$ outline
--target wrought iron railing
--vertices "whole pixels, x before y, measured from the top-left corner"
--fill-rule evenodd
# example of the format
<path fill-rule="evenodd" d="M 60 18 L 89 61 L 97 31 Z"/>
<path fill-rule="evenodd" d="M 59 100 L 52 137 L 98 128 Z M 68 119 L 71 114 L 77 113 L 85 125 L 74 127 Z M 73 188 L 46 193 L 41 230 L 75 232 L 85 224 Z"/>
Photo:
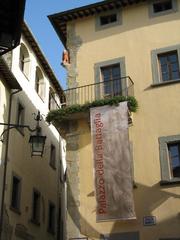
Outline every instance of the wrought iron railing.
<path fill-rule="evenodd" d="M 134 84 L 132 80 L 129 76 L 125 76 L 127 77 L 123 77 L 115 79 L 109 81 L 105 81 L 96 83 L 68 89 L 63 92 L 63 96 L 61 96 L 61 102 L 62 106 L 68 106 L 76 104 L 83 104 L 87 102 L 93 102 L 94 100 L 98 100 L 106 98 L 111 98 L 115 96 L 133 96 L 134 94 L 134 90 L 133 86 Z"/>

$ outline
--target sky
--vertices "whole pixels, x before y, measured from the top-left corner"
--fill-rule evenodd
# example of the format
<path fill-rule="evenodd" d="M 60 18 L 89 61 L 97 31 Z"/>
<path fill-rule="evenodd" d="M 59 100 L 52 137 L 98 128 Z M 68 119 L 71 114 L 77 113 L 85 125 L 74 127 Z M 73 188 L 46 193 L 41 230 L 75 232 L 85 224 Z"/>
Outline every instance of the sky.
<path fill-rule="evenodd" d="M 60 83 L 63 89 L 66 89 L 66 71 L 61 65 L 62 52 L 64 48 L 54 29 L 49 20 L 47 16 L 53 14 L 71 9 L 101 1 L 102 0 L 26 0 L 25 15 L 25 20 L 30 29 L 38 43 L 41 49 L 49 63 L 52 69 Z"/>

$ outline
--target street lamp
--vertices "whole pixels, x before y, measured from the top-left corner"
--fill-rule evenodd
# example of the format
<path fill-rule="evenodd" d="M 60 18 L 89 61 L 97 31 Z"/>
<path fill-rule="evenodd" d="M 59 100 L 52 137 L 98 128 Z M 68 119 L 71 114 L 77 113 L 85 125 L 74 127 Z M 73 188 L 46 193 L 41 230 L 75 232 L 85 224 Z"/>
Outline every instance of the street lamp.
<path fill-rule="evenodd" d="M 41 133 L 41 127 L 39 125 L 39 121 L 43 120 L 42 119 L 40 115 L 40 114 L 39 110 L 38 113 L 36 117 L 35 118 L 36 122 L 37 121 L 36 129 L 35 127 L 36 134 L 35 135 L 31 135 L 29 141 L 30 144 L 31 142 L 31 156 L 42 156 L 44 151 L 45 142 L 46 138 L 46 136 L 42 136 Z"/>
<path fill-rule="evenodd" d="M 46 136 L 31 135 L 29 141 L 30 144 L 31 142 L 31 156 L 42 156 L 43 154 L 44 148 L 46 137 Z"/>
<path fill-rule="evenodd" d="M 2 140 L 2 138 L 6 131 L 7 131 L 14 128 L 26 128 L 31 132 L 35 132 L 35 134 L 34 135 L 30 135 L 29 142 L 31 145 L 31 156 L 40 156 L 42 157 L 44 150 L 45 143 L 46 139 L 46 136 L 43 136 L 41 133 L 41 127 L 39 125 L 39 121 L 43 120 L 42 119 L 39 110 L 37 114 L 34 119 L 35 121 L 36 119 L 37 123 L 35 129 L 32 129 L 28 126 L 30 125 L 20 125 L 16 124 L 0 123 L 0 125 L 2 125 L 7 126 L 7 130 L 6 128 L 2 133 L 0 137 L 1 142 Z"/>

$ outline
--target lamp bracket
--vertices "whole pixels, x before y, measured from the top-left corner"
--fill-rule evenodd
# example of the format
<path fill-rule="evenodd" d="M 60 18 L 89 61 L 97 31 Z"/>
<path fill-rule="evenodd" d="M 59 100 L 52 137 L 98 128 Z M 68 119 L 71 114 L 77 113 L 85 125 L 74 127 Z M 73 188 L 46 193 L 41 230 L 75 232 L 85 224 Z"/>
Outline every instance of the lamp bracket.
<path fill-rule="evenodd" d="M 1 133 L 0 137 L 0 141 L 3 142 L 3 137 L 6 132 L 11 129 L 16 128 L 26 128 L 31 132 L 35 132 L 37 130 L 37 126 L 35 129 L 31 129 L 29 125 L 23 125 L 15 124 L 1 123 L 0 121 L 0 125 L 7 126 L 7 128 Z"/>

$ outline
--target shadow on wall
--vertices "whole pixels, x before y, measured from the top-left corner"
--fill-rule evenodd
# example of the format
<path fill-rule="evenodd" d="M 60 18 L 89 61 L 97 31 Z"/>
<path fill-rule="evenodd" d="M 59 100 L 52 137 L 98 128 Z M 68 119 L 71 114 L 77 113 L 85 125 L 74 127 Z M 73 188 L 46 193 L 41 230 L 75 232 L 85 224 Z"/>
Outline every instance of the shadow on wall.
<path fill-rule="evenodd" d="M 99 238 L 100 233 L 94 228 L 90 224 L 80 213 L 79 209 L 80 203 L 74 199 L 74 197 L 72 191 L 71 185 L 69 181 L 68 176 L 66 180 L 67 181 L 68 191 L 67 193 L 68 201 L 67 205 L 68 211 L 69 214 L 75 227 L 76 229 L 77 227 L 77 236 L 79 236 L 78 234 L 78 230 L 80 231 L 80 235 L 81 234 L 88 237 L 89 238 L 93 239 L 94 238 Z M 82 225 L 84 230 L 85 228 L 86 230 L 86 232 L 82 232 Z M 76 237 L 75 235 L 74 237 Z M 87 234 L 88 233 L 90 234 Z"/>
<path fill-rule="evenodd" d="M 6 82 L 1 78 L 0 80 L 5 88 L 4 93 L 3 92 L 0 100 L 0 104 L 4 104 L 0 106 L 1 112 L 0 122 L 7 123 L 8 123 L 9 104 L 10 90 L 8 87 Z M 2 142 L 0 142 L 0 150 L 1 148 L 0 157 L 0 207 L 1 205 L 2 196 L 3 180 L 4 172 L 5 154 L 7 144 L 6 143 L 7 135 L 5 134 L 4 133 L 1 137 Z M 2 238 L 5 239 L 10 239 L 12 235 L 13 230 L 13 226 L 10 223 L 10 221 L 6 205 L 6 203 L 4 203 L 4 216 L 3 227 Z M 5 129 L 7 129 L 7 127 L 5 126 L 0 126 L 2 127 L 0 132 L 0 136 L 2 134 Z M 5 96 L 4 100 L 3 98 L 2 100 L 2 96 Z"/>
<path fill-rule="evenodd" d="M 139 230 L 143 225 L 143 216 L 153 216 L 157 214 L 157 225 L 153 226 L 153 231 L 151 234 L 155 236 L 159 236 L 163 238 L 171 237 L 177 237 L 177 231 L 179 231 L 178 235 L 180 235 L 180 230 L 178 227 L 179 221 L 180 223 L 179 213 L 180 201 L 179 201 L 180 197 L 180 193 L 175 193 L 171 192 L 172 188 L 176 187 L 178 190 L 178 186 L 169 187 L 161 187 L 158 183 L 151 186 L 147 186 L 137 182 L 137 187 L 134 191 L 134 197 L 137 220 L 136 222 L 135 220 L 133 225 L 131 222 L 132 230 Z M 116 222 L 113 227 L 112 232 L 118 232 L 118 230 L 122 228 L 122 226 L 126 227 L 128 222 L 124 223 Z M 168 201 L 172 198 L 177 200 L 178 202 L 176 202 L 177 206 L 177 210 L 176 214 L 171 213 L 171 205 L 174 210 L 174 205 Z M 148 237 L 149 236 L 148 231 L 152 231 L 152 227 L 144 227 L 144 231 L 146 231 Z M 158 212 L 162 214 L 163 220 L 158 219 Z M 136 228 L 134 229 L 134 224 Z M 165 206 L 169 206 L 169 208 Z M 175 233 L 173 233 L 176 232 L 176 236 Z M 178 203 L 179 202 L 179 206 Z"/>
<path fill-rule="evenodd" d="M 67 176 L 68 194 L 68 203 L 70 198 L 70 204 L 68 204 L 68 212 L 75 226 L 79 229 L 81 234 L 86 236 L 90 239 L 99 238 L 99 237 L 107 234 L 110 235 L 114 233 L 129 232 L 133 231 L 135 232 L 140 231 L 140 227 L 142 230 L 143 222 L 143 216 L 152 216 L 154 210 L 164 211 L 164 205 L 170 198 L 174 198 L 179 200 L 180 194 L 172 193 L 171 191 L 171 187 L 166 188 L 162 187 L 158 184 L 156 184 L 150 187 L 144 185 L 139 183 L 137 183 L 138 188 L 134 190 L 134 196 L 136 212 L 137 216 L 137 220 L 118 221 L 114 223 L 110 233 L 106 232 L 99 232 L 93 227 L 96 223 L 95 222 L 95 218 L 92 225 L 88 221 L 88 215 L 86 220 L 80 213 L 79 208 L 80 203 L 79 203 L 74 199 L 73 192 Z M 179 220 L 179 216 L 178 207 L 177 208 L 177 214 L 173 216 L 163 218 L 163 220 L 157 220 L 157 225 L 153 227 L 153 232 L 152 235 L 156 236 L 165 237 L 178 237 L 174 234 L 173 229 L 176 228 L 176 235 L 177 233 L 177 228 Z M 96 193 L 92 192 L 87 195 L 87 199 L 88 197 L 95 198 L 95 194 Z M 172 230 L 170 233 L 170 225 Z M 152 231 L 149 227 L 148 230 Z M 162 210 L 160 209 L 162 206 Z M 180 235 L 180 228 L 179 233 Z"/>
<path fill-rule="evenodd" d="M 112 226 L 110 233 L 106 227 L 108 223 L 96 223 L 95 214 L 96 208 L 93 209 L 95 201 L 95 195 L 94 191 L 88 192 L 88 191 L 80 193 L 79 182 L 84 182 L 88 187 L 87 175 L 94 170 L 90 166 L 94 164 L 87 165 L 87 172 L 79 175 L 79 167 L 78 162 L 81 161 L 81 163 L 86 160 L 84 155 L 84 159 L 80 159 L 79 150 L 83 148 L 88 149 L 85 147 L 91 143 L 90 130 L 88 125 L 84 126 L 82 124 L 78 127 L 75 123 L 73 130 L 67 137 L 67 163 L 68 167 L 67 174 L 67 184 L 68 214 L 71 227 L 68 227 L 69 237 L 79 238 L 79 235 L 86 236 L 90 239 L 97 239 L 104 236 L 108 239 L 118 239 L 114 235 L 114 233 L 119 233 L 119 240 L 123 239 L 122 232 L 132 232 L 137 233 L 139 230 L 140 235 L 144 234 L 144 238 L 150 239 L 159 237 L 164 238 L 173 237 L 179 231 L 180 236 L 180 229 L 178 230 L 179 219 L 178 215 L 180 207 L 180 202 L 179 200 L 180 196 L 177 186 L 169 187 L 162 187 L 157 183 L 151 186 L 147 186 L 141 183 L 137 183 L 137 188 L 133 190 L 137 220 L 132 220 L 111 222 Z M 143 217 L 155 215 L 157 216 L 157 225 L 153 226 L 153 232 L 151 227 L 143 227 Z M 81 216 L 80 207 L 81 203 L 86 210 L 86 215 Z M 172 213 L 170 208 L 174 209 L 174 204 L 177 204 L 177 213 Z M 83 196 L 83 203 L 79 201 L 79 196 Z M 89 183 L 91 186 L 93 182 L 93 176 Z M 94 219 L 89 215 L 93 213 Z M 103 233 L 96 229 L 102 229 Z M 80 134 L 82 138 L 78 138 Z M 92 223 L 89 219 L 93 219 Z M 131 237 L 127 239 L 135 239 Z M 107 234 L 111 237 L 106 236 Z"/>

